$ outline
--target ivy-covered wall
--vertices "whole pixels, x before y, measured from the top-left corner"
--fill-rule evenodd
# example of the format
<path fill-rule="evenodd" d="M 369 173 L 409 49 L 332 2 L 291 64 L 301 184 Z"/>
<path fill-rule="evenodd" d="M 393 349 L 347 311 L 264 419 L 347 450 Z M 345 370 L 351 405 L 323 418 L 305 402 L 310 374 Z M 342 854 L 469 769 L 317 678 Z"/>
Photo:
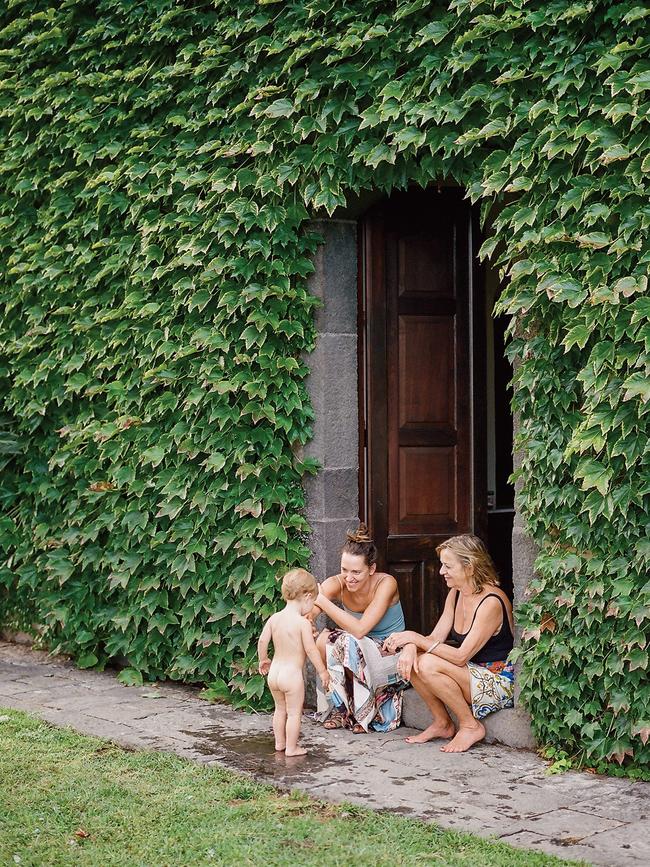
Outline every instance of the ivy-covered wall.
<path fill-rule="evenodd" d="M 608 760 L 643 765 L 650 757 L 650 698 L 647 679 L 649 606 L 648 343 L 648 206 L 650 73 L 647 8 L 637 0 L 457 0 L 451 3 L 356 0 L 201 2 L 162 0 L 44 3 L 10 0 L 0 13 L 0 257 L 3 497 L 0 615 L 5 622 L 41 622 L 48 642 L 76 655 L 86 667 L 125 655 L 133 678 L 165 676 L 221 682 L 253 699 L 264 687 L 253 671 L 254 635 L 276 600 L 276 573 L 309 557 L 300 478 L 311 467 L 300 458 L 313 421 L 304 386 L 304 352 L 313 347 L 313 300 L 305 289 L 318 237 L 304 228 L 308 217 L 343 206 L 351 193 L 452 180 L 466 186 L 472 198 L 500 208 L 483 254 L 497 257 L 510 283 L 501 307 L 512 317 L 511 355 L 517 359 L 516 408 L 521 417 L 521 509 L 541 552 L 538 576 L 517 616 L 524 627 L 523 692 L 538 738 L 594 764 Z"/>

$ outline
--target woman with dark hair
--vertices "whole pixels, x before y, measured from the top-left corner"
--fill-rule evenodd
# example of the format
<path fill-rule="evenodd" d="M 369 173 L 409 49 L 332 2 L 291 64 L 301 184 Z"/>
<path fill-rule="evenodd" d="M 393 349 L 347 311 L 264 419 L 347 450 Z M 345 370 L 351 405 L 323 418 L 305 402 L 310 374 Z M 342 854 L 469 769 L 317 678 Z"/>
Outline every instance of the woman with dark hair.
<path fill-rule="evenodd" d="M 481 721 L 489 712 L 513 706 L 514 666 L 507 658 L 513 646 L 513 616 L 511 602 L 500 587 L 493 563 L 482 541 L 472 534 L 449 538 L 436 549 L 441 563 L 440 573 L 449 589 L 442 615 L 430 635 L 426 636 L 410 631 L 395 632 L 384 641 L 384 648 L 391 653 L 403 647 L 398 665 L 400 675 L 410 681 L 432 713 L 432 723 L 418 735 L 406 738 L 407 743 L 423 743 L 436 738 L 452 738 L 441 750 L 447 752 L 463 752 L 485 737 L 485 729 Z M 454 713 L 456 725 L 448 712 Z"/>
<path fill-rule="evenodd" d="M 349 533 L 341 552 L 341 573 L 328 578 L 321 584 L 315 610 L 324 612 L 339 628 L 332 631 L 323 630 L 316 642 L 330 674 L 331 684 L 328 700 L 322 692 L 318 692 L 319 708 L 326 728 L 350 728 L 353 732 L 390 731 L 401 722 L 402 690 L 406 684 L 397 673 L 398 654 L 382 647 L 384 641 L 392 633 L 404 631 L 404 619 L 397 583 L 393 576 L 376 571 L 377 549 L 362 523 L 355 533 Z"/>

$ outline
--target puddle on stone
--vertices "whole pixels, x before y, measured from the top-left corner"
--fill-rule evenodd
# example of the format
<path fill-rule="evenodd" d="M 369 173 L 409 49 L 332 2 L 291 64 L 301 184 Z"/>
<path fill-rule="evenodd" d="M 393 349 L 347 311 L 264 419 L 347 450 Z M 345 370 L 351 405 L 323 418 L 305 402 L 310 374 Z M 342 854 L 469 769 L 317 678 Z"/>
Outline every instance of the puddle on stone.
<path fill-rule="evenodd" d="M 183 734 L 189 735 L 195 739 L 194 750 L 202 756 L 210 756 L 231 768 L 266 778 L 272 781 L 297 780 L 304 776 L 311 775 L 316 770 L 335 763 L 330 759 L 328 750 L 321 745 L 312 745 L 306 739 L 304 745 L 308 750 L 307 755 L 290 757 L 281 752 L 275 751 L 273 733 L 264 733 L 247 735 L 235 734 L 224 729 L 220 726 L 216 725 L 197 731 L 184 730 Z"/>

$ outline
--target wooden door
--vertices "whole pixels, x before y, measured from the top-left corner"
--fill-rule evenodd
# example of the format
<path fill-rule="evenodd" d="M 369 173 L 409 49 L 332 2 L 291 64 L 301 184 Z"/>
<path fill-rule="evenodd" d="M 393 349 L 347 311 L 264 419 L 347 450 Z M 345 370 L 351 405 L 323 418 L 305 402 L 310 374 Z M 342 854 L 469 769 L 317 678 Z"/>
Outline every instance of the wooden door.
<path fill-rule="evenodd" d="M 441 611 L 446 593 L 434 548 L 451 535 L 470 531 L 484 534 L 485 510 L 484 475 L 474 450 L 478 417 L 474 405 L 481 393 L 481 378 L 472 366 L 473 351 L 483 332 L 474 333 L 473 310 L 477 295 L 472 212 L 459 190 L 409 192 L 392 197 L 361 221 L 364 325 L 364 436 L 365 514 L 383 557 L 380 566 L 397 577 L 408 626 L 426 634 Z"/>

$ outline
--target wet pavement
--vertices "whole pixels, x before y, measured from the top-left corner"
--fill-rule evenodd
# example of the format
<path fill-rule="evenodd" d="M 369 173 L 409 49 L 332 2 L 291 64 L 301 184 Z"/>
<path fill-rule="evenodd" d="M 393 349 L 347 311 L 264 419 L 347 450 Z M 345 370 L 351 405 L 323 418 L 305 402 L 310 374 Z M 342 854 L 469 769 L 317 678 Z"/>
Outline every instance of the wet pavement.
<path fill-rule="evenodd" d="M 126 688 L 116 681 L 114 672 L 81 671 L 67 661 L 24 646 L 0 642 L 0 706 L 27 711 L 58 726 L 69 726 L 82 733 L 102 737 L 127 747 L 173 752 L 201 764 L 226 766 L 285 789 L 298 789 L 325 800 L 349 802 L 435 822 L 440 826 L 503 840 L 507 843 L 609 867 L 650 866 L 650 784 L 573 772 L 549 776 L 545 763 L 534 753 L 484 743 L 463 754 L 441 754 L 438 742 L 410 747 L 403 739 L 411 730 L 402 728 L 390 734 L 354 735 L 345 730 L 328 731 L 305 717 L 302 740 L 310 752 L 305 757 L 287 757 L 274 751 L 270 716 L 244 713 L 223 705 L 210 705 L 198 697 L 199 689 L 171 683 Z"/>

